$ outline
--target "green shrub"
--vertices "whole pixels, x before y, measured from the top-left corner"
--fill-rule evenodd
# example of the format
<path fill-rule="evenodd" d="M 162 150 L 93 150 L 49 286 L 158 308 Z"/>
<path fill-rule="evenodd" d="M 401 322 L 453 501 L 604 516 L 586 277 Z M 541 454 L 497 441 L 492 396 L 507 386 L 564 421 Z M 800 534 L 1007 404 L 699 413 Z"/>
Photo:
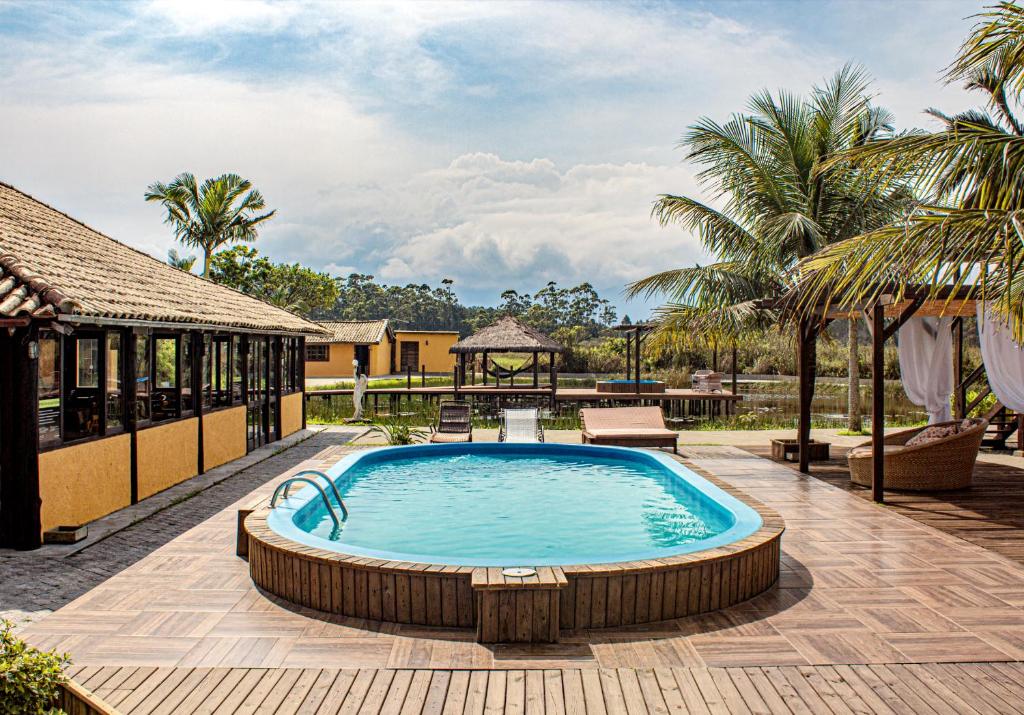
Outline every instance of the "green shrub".
<path fill-rule="evenodd" d="M 28 645 L 13 634 L 14 624 L 7 620 L 0 620 L 0 702 L 6 715 L 35 715 L 43 713 L 59 713 L 53 706 L 57 700 L 60 684 L 66 680 L 62 672 L 69 662 L 68 655 L 41 651 Z"/>
<path fill-rule="evenodd" d="M 371 427 L 368 433 L 382 435 L 388 445 L 408 445 L 423 441 L 428 433 L 405 422 L 393 419 L 389 419 Z"/>

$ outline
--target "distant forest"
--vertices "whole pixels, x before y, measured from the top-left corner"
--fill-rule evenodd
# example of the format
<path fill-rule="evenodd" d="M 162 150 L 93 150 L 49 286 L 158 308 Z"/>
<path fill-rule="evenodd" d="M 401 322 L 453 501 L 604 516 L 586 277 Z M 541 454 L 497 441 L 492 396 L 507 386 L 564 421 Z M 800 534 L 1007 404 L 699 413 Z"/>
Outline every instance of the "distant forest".
<path fill-rule="evenodd" d="M 400 328 L 428 330 L 457 330 L 463 337 L 493 322 L 503 315 L 515 315 L 543 332 L 550 334 L 576 328 L 578 337 L 584 339 L 595 337 L 617 321 L 616 311 L 607 299 L 602 298 L 589 282 L 565 289 L 552 281 L 533 294 L 510 289 L 500 293 L 500 304 L 494 307 L 464 305 L 455 294 L 453 282 L 446 279 L 436 288 L 426 284 L 388 285 L 376 282 L 372 275 L 352 274 L 344 279 L 335 279 L 338 295 L 332 306 L 311 311 L 313 319 L 352 320 L 390 318 Z"/>

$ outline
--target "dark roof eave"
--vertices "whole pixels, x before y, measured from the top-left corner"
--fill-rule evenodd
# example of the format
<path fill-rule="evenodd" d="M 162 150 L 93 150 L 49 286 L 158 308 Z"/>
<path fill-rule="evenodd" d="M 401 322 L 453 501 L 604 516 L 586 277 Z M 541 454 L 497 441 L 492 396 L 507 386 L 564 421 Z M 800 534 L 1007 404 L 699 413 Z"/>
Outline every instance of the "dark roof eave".
<path fill-rule="evenodd" d="M 258 327 L 250 325 L 218 323 L 203 323 L 199 322 L 133 318 L 125 318 L 77 313 L 78 314 L 59 314 L 55 317 L 39 318 L 43 320 L 56 320 L 63 323 L 82 324 L 109 325 L 123 327 L 151 327 L 178 330 L 189 329 L 207 331 L 217 331 L 311 337 L 326 335 L 326 331 L 310 330 L 299 330 L 276 327 Z"/>

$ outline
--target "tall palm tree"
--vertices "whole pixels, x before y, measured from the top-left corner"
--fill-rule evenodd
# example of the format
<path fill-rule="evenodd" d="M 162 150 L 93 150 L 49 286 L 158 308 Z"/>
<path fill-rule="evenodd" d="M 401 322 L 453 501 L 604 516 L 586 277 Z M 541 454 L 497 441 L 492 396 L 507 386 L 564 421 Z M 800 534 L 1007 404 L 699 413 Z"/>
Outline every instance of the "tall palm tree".
<path fill-rule="evenodd" d="M 917 187 L 927 198 L 905 221 L 863 232 L 808 258 L 801 265 L 801 308 L 813 302 L 853 303 L 868 302 L 896 284 L 899 299 L 905 285 L 930 285 L 933 297 L 940 287 L 973 284 L 972 294 L 995 304 L 1019 340 L 1024 337 L 1024 279 L 1020 269 L 1024 254 L 1024 126 L 1013 110 L 1024 102 L 1024 8 L 1014 2 L 1004 2 L 978 15 L 978 20 L 947 72 L 947 81 L 958 82 L 985 95 L 986 106 L 950 116 L 933 109 L 928 112 L 944 124 L 940 131 L 887 139 L 854 148 L 838 159 L 845 164 L 853 161 L 866 173 L 883 183 L 910 170 L 916 171 Z"/>
<path fill-rule="evenodd" d="M 145 196 L 145 201 L 160 202 L 167 211 L 165 222 L 173 226 L 176 238 L 184 244 L 203 249 L 203 277 L 209 278 L 211 256 L 217 248 L 228 243 L 254 241 L 257 236 L 257 225 L 272 217 L 276 211 L 261 213 L 265 208 L 265 201 L 260 192 L 252 188 L 251 182 L 235 174 L 226 174 L 206 180 L 200 185 L 192 173 L 182 173 L 167 185 L 157 181 L 149 186 Z"/>
<path fill-rule="evenodd" d="M 713 263 L 669 270 L 628 285 L 628 296 L 663 296 L 668 302 L 656 311 L 662 341 L 698 336 L 716 342 L 736 340 L 741 333 L 773 322 L 773 315 L 757 308 L 757 301 L 782 296 L 793 286 L 792 268 L 803 258 L 828 245 L 890 223 L 905 210 L 910 196 L 901 178 L 879 183 L 848 163 L 830 161 L 839 153 L 893 134 L 892 117 L 886 110 L 873 106 L 868 98 L 869 81 L 863 69 L 847 65 L 805 98 L 783 91 L 754 94 L 749 103 L 750 114 L 737 114 L 724 124 L 702 117 L 680 141 L 688 159 L 702 167 L 696 177 L 722 209 L 687 196 L 661 195 L 652 210 L 663 226 L 674 222 L 696 233 L 707 252 L 715 257 Z M 851 370 L 852 390 L 857 388 L 858 372 Z"/>

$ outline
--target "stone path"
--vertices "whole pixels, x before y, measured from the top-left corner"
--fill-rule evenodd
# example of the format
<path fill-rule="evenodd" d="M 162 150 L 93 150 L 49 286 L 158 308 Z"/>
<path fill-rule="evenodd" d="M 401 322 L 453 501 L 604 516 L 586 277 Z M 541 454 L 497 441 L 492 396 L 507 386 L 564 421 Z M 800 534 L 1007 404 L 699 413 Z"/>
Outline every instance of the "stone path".
<path fill-rule="evenodd" d="M 73 548 L 49 546 L 28 553 L 0 549 L 0 616 L 20 624 L 38 619 L 72 601 L 186 532 L 286 470 L 297 461 L 305 460 L 330 447 L 345 444 L 365 430 L 335 428 L 326 431 L 268 445 L 235 462 L 213 470 L 90 525 L 90 543 Z"/>

